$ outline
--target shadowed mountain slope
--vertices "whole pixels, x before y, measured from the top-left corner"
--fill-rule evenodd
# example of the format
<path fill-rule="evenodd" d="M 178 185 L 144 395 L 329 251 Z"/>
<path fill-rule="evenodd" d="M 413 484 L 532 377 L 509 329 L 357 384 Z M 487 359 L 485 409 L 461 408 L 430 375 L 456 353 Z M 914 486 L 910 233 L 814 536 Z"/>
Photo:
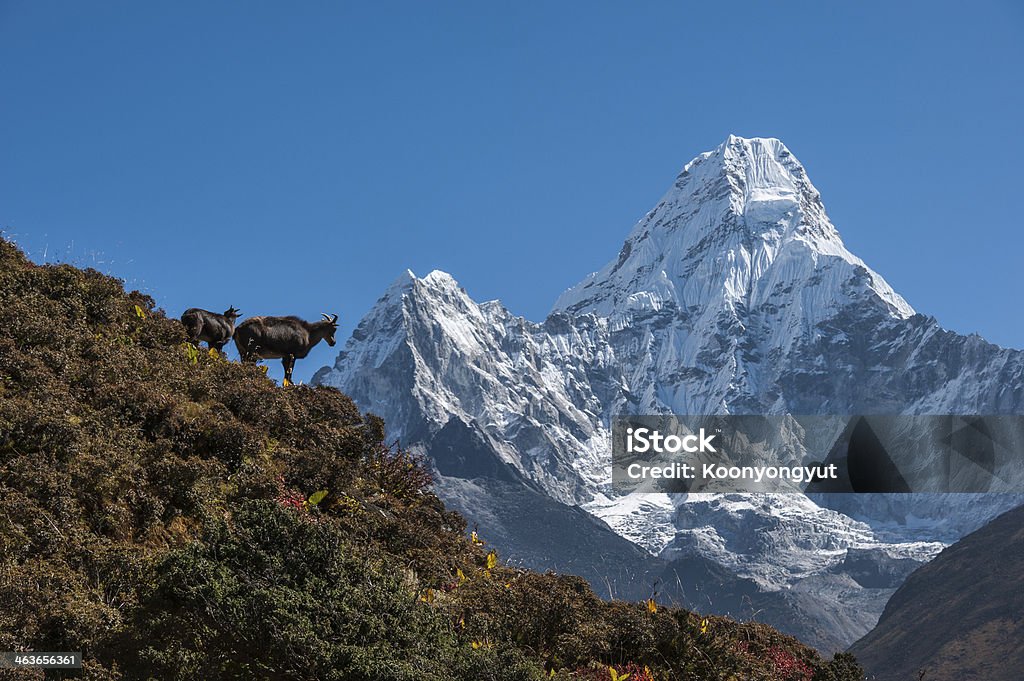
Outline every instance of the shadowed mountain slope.
<path fill-rule="evenodd" d="M 926 681 L 1019 681 L 1024 669 L 1024 506 L 1004 514 L 944 550 L 932 561 L 914 572 L 890 599 L 876 627 L 851 648 L 869 672 L 869 678 L 885 681 L 915 680 L 923 669 Z"/>

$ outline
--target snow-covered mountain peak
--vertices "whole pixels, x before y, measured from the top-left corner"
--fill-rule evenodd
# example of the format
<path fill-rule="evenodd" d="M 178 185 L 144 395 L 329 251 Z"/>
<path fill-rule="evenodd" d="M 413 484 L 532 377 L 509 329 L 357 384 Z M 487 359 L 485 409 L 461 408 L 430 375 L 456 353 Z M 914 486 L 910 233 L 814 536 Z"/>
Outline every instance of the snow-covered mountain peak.
<path fill-rule="evenodd" d="M 402 288 L 406 286 L 417 279 L 415 274 L 411 269 L 407 269 L 395 279 L 390 288 Z"/>
<path fill-rule="evenodd" d="M 827 216 L 819 193 L 796 158 L 778 139 L 729 137 L 722 145 L 690 161 L 660 201 L 630 232 L 617 258 L 561 295 L 552 310 L 612 317 L 670 309 L 709 312 L 716 317 L 723 311 L 747 310 L 797 290 L 808 302 L 828 300 L 832 306 L 844 304 L 861 291 L 880 302 L 893 317 L 906 318 L 913 314 L 912 308 L 877 274 L 847 250 Z"/>
<path fill-rule="evenodd" d="M 386 292 L 408 292 L 413 290 L 418 286 L 436 290 L 451 290 L 459 288 L 459 284 L 452 275 L 440 269 L 435 269 L 421 278 L 412 269 L 408 269 L 397 276 Z"/>
<path fill-rule="evenodd" d="M 428 273 L 423 279 L 423 283 L 434 288 L 450 289 L 457 289 L 459 285 L 452 275 L 444 271 L 435 269 Z"/>
<path fill-rule="evenodd" d="M 806 194 L 808 199 L 812 201 L 818 198 L 818 192 L 807 179 L 803 167 L 779 140 L 758 138 L 748 139 L 731 136 L 722 146 L 723 167 L 734 191 L 734 197 L 738 195 L 743 201 L 737 212 L 745 213 L 748 204 L 771 203 L 781 203 L 784 210 L 794 210 L 799 207 L 801 194 Z"/>
<path fill-rule="evenodd" d="M 359 325 L 360 328 L 378 323 L 382 319 L 402 319 L 404 323 L 422 316 L 414 314 L 410 317 L 410 312 L 428 310 L 439 313 L 446 312 L 462 315 L 467 313 L 480 315 L 478 306 L 451 275 L 441 270 L 434 270 L 422 278 L 407 269 L 392 283 Z M 354 338 L 361 335 L 358 328 Z"/>

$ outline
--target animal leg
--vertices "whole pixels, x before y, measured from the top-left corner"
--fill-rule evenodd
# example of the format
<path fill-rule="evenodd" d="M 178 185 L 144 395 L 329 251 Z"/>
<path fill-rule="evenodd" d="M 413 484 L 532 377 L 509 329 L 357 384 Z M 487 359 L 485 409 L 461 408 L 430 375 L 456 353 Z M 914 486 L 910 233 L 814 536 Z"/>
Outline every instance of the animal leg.
<path fill-rule="evenodd" d="M 281 359 L 284 367 L 285 377 L 285 384 L 292 384 L 292 372 L 296 358 L 292 355 L 288 355 Z"/>

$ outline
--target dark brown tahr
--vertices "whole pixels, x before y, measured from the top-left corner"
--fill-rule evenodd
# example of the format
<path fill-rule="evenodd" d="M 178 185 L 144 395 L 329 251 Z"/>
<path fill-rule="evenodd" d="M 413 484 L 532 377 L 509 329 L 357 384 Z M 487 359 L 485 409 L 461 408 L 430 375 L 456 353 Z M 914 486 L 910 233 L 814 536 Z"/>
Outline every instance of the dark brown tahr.
<path fill-rule="evenodd" d="M 221 352 L 224 345 L 231 340 L 235 329 L 235 322 L 241 313 L 232 306 L 221 315 L 207 310 L 196 308 L 190 308 L 182 314 L 181 321 L 185 328 L 189 341 L 197 345 L 204 340 L 209 347 Z"/>
<path fill-rule="evenodd" d="M 286 382 L 291 383 L 295 360 L 306 357 L 312 348 L 324 339 L 332 348 L 336 342 L 335 337 L 338 315 L 322 314 L 323 320 L 316 322 L 308 322 L 294 316 L 277 317 L 269 316 L 261 316 L 249 318 L 237 327 L 234 334 L 234 341 L 243 362 L 254 362 L 260 359 L 281 359 L 284 369 Z"/>

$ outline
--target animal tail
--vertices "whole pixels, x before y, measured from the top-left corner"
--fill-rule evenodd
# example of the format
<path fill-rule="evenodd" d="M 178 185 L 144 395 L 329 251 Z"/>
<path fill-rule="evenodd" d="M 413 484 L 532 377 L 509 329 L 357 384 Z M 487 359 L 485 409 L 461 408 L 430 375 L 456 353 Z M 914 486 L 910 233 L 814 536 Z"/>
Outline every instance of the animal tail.
<path fill-rule="evenodd" d="M 255 362 L 257 358 L 254 339 L 242 328 L 236 327 L 233 332 L 233 340 L 239 353 L 240 359 L 243 363 Z"/>

